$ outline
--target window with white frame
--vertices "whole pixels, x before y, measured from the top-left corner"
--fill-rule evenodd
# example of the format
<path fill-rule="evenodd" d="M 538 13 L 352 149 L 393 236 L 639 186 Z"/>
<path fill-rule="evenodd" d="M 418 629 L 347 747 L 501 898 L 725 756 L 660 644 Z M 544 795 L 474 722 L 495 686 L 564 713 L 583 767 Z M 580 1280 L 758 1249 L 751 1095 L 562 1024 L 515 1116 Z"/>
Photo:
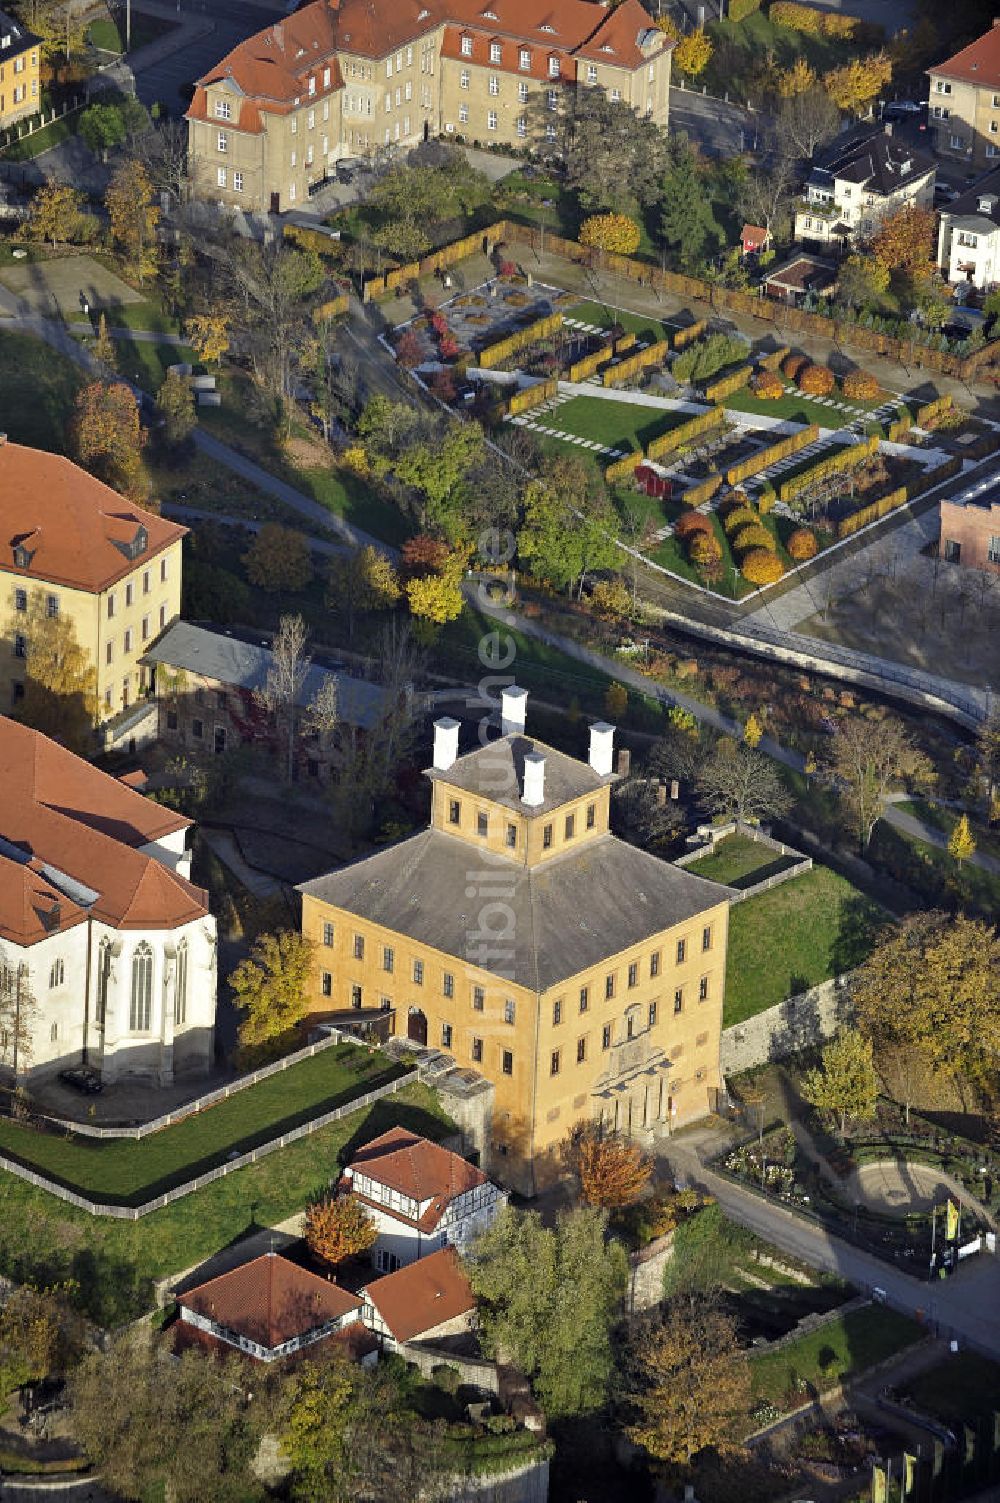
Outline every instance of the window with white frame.
<path fill-rule="evenodd" d="M 592 64 L 587 64 L 587 82 L 590 84 L 596 84 L 598 80 L 598 73 L 596 65 Z"/>
<path fill-rule="evenodd" d="M 315 123 L 315 113 L 314 109 L 310 109 L 307 116 L 307 128 L 310 130 L 314 129 Z"/>
<path fill-rule="evenodd" d="M 404 87 L 404 98 L 408 103 L 412 98 L 412 81 L 406 80 Z"/>
<path fill-rule="evenodd" d="M 559 57 L 551 54 L 548 60 L 548 73 L 551 78 L 556 78 L 560 77 L 561 71 L 561 61 Z"/>
<path fill-rule="evenodd" d="M 496 111 L 490 110 L 487 116 L 487 125 L 489 130 L 496 130 L 498 125 L 498 117 Z"/>
<path fill-rule="evenodd" d="M 461 54 L 464 56 L 472 56 L 472 38 L 464 35 L 461 39 Z"/>
<path fill-rule="evenodd" d="M 527 83 L 521 80 L 518 85 L 518 98 L 520 103 L 527 103 L 529 95 L 529 91 Z"/>
<path fill-rule="evenodd" d="M 326 89 L 330 87 L 331 79 L 331 71 L 329 67 L 323 69 L 323 88 Z"/>
<path fill-rule="evenodd" d="M 616 88 L 612 88 L 609 92 L 609 96 L 612 101 L 616 102 L 620 100 L 621 96 L 620 90 Z"/>
<path fill-rule="evenodd" d="M 526 71 L 530 70 L 531 64 L 531 54 L 529 50 L 521 48 L 519 54 L 519 66 L 521 70 Z"/>
<path fill-rule="evenodd" d="M 527 117 L 522 115 L 517 117 L 516 126 L 517 136 L 524 138 L 527 134 Z"/>
<path fill-rule="evenodd" d="M 557 137 L 557 133 L 555 125 L 549 121 L 546 126 L 546 139 L 549 141 L 555 141 Z"/>
<path fill-rule="evenodd" d="M 231 118 L 231 105 L 229 101 L 224 99 L 217 99 L 215 102 L 215 115 L 217 119 L 228 120 Z"/>
<path fill-rule="evenodd" d="M 500 63 L 502 59 L 502 51 L 501 44 L 496 42 L 492 42 L 489 49 L 490 61 L 493 63 Z"/>
<path fill-rule="evenodd" d="M 499 79 L 497 75 L 491 73 L 489 80 L 489 92 L 491 96 L 498 96 L 499 92 Z"/>
<path fill-rule="evenodd" d="M 406 64 L 408 67 L 412 65 L 413 59 L 413 49 L 411 44 L 406 47 Z"/>
<path fill-rule="evenodd" d="M 950 137 L 950 147 L 954 150 L 961 150 L 964 146 L 964 141 L 961 135 L 952 134 Z"/>
<path fill-rule="evenodd" d="M 224 165 L 217 168 L 217 186 L 223 189 L 227 187 L 227 169 Z"/>
<path fill-rule="evenodd" d="M 228 134 L 224 131 L 220 130 L 218 133 L 218 139 L 217 143 L 219 153 L 225 153 L 228 149 Z"/>
<path fill-rule="evenodd" d="M 557 91 L 551 89 L 547 91 L 547 106 L 550 111 L 556 111 L 558 106 L 558 96 Z M 546 129 L 554 132 L 554 126 L 550 126 Z"/>
<path fill-rule="evenodd" d="M 953 92 L 951 83 L 941 79 L 935 79 L 935 92 L 939 94 L 949 95 Z"/>
<path fill-rule="evenodd" d="M 150 947 L 144 940 L 137 948 L 134 954 L 132 964 L 129 1026 L 131 1032 L 144 1032 L 149 1030 L 151 1017 L 153 955 Z"/>
<path fill-rule="evenodd" d="M 50 968 L 49 986 L 51 990 L 57 988 L 64 984 L 64 961 L 60 958 L 53 961 Z"/>
<path fill-rule="evenodd" d="M 462 69 L 460 75 L 460 87 L 467 90 L 470 86 L 470 73 L 468 69 Z"/>
<path fill-rule="evenodd" d="M 244 185 L 244 176 L 242 171 L 236 170 L 233 175 L 233 189 L 237 192 L 242 192 Z"/>
<path fill-rule="evenodd" d="M 461 104 L 459 107 L 459 124 L 467 124 L 469 120 L 469 107 L 465 104 Z"/>

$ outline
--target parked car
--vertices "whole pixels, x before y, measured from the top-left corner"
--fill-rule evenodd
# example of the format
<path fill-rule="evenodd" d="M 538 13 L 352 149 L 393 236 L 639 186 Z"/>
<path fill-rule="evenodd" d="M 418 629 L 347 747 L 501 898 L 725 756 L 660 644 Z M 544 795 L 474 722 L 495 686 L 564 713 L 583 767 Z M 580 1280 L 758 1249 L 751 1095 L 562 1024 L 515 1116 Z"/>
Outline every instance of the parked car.
<path fill-rule="evenodd" d="M 103 1085 L 100 1075 L 88 1066 L 80 1066 L 66 1069 L 60 1072 L 58 1077 L 61 1082 L 82 1093 L 88 1095 L 101 1093 Z"/>
<path fill-rule="evenodd" d="M 883 109 L 882 118 L 890 120 L 897 119 L 904 119 L 921 113 L 927 109 L 927 103 L 908 100 L 898 100 L 887 103 Z"/>

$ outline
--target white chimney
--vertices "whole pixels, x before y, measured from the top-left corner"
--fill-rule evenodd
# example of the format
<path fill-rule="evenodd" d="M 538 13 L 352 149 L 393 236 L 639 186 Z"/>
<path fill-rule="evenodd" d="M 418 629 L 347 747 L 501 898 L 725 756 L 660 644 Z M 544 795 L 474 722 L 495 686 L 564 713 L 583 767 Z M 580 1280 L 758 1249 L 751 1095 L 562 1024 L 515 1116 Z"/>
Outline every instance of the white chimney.
<path fill-rule="evenodd" d="M 615 727 L 605 722 L 591 724 L 590 738 L 589 763 L 593 770 L 602 777 L 611 775 L 613 767 L 613 742 Z"/>
<path fill-rule="evenodd" d="M 449 717 L 444 717 L 434 722 L 433 765 L 435 769 L 445 771 L 451 768 L 458 756 L 458 742 L 460 723 L 456 720 Z"/>
<path fill-rule="evenodd" d="M 531 807 L 539 807 L 544 801 L 544 783 L 545 757 L 536 753 L 527 753 L 524 759 L 524 782 L 522 802 Z"/>
<path fill-rule="evenodd" d="M 501 735 L 524 734 L 526 723 L 526 709 L 528 690 L 512 685 L 503 690 L 501 698 Z"/>

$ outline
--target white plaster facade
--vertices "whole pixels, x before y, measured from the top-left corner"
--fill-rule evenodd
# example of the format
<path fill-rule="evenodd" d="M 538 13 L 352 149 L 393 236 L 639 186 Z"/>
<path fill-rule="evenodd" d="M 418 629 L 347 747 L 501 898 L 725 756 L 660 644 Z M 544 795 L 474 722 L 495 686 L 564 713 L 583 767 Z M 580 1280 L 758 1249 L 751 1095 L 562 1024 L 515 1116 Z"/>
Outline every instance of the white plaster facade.
<path fill-rule="evenodd" d="M 507 1193 L 488 1181 L 456 1196 L 447 1202 L 438 1214 L 433 1214 L 437 1197 L 417 1202 L 357 1169 L 347 1168 L 344 1178 L 352 1190 L 362 1198 L 366 1210 L 378 1227 L 378 1237 L 371 1254 L 375 1267 L 385 1275 L 449 1245 L 461 1252 L 490 1227 L 499 1211 L 507 1202 Z"/>
<path fill-rule="evenodd" d="M 1000 226 L 992 216 L 1000 214 L 1000 198 L 994 193 L 984 193 L 978 198 L 973 213 L 944 210 L 940 215 L 938 241 L 938 264 L 949 283 L 969 284 L 985 291 L 1000 283 Z M 963 195 L 962 203 L 964 207 L 968 195 Z"/>

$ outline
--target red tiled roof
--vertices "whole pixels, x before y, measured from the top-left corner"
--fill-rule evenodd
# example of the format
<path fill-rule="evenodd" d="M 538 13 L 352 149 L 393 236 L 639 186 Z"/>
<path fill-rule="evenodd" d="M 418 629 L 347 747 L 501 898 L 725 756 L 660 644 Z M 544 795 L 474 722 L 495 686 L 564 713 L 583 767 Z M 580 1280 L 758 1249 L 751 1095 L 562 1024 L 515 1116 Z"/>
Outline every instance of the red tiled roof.
<path fill-rule="evenodd" d="M 275 1253 L 265 1254 L 179 1296 L 177 1304 L 269 1349 L 360 1309 L 362 1299 Z"/>
<path fill-rule="evenodd" d="M 447 1321 L 454 1319 L 475 1309 L 476 1299 L 455 1251 L 449 1247 L 422 1258 L 368 1285 L 364 1292 L 367 1299 L 377 1310 L 393 1337 L 398 1341 L 411 1340 Z"/>
<path fill-rule="evenodd" d="M 25 854 L 24 866 L 8 850 L 3 873 L 17 866 L 22 874 L 17 883 L 0 881 L 0 935 L 18 943 L 32 943 L 46 932 L 36 905 L 52 910 L 46 894 L 54 887 L 60 902 L 59 929 L 71 926 L 84 912 L 58 888 L 55 873 L 60 872 L 98 894 L 88 911 L 117 928 L 174 928 L 205 914 L 208 895 L 140 848 L 191 825 L 188 819 L 149 800 L 36 731 L 0 715 L 0 837 Z M 51 880 L 44 874 L 44 865 L 53 869 Z"/>
<path fill-rule="evenodd" d="M 184 536 L 187 529 L 136 506 L 64 457 L 7 442 L 0 443 L 0 562 L 7 573 L 49 581 L 93 592 L 109 587 L 117 579 L 136 570 L 170 544 Z M 132 540 L 141 525 L 149 538 L 145 551 L 135 559 L 128 559 L 118 545 Z M 32 555 L 28 568 L 20 569 L 14 565 L 13 548 L 22 541 Z"/>
<path fill-rule="evenodd" d="M 486 1175 L 459 1155 L 401 1127 L 395 1127 L 365 1145 L 353 1155 L 347 1173 L 357 1171 L 420 1203 L 436 1199 L 447 1202 L 468 1191 L 487 1183 Z"/>
<path fill-rule="evenodd" d="M 0 854 L 0 938 L 22 946 L 29 946 L 57 932 L 63 932 L 86 919 L 86 911 L 53 886 L 39 871 L 37 862 L 25 865 Z"/>
<path fill-rule="evenodd" d="M 992 28 L 946 61 L 927 70 L 931 76 L 938 75 L 984 87 L 995 87 L 1000 85 L 1000 24 L 995 21 Z"/>

